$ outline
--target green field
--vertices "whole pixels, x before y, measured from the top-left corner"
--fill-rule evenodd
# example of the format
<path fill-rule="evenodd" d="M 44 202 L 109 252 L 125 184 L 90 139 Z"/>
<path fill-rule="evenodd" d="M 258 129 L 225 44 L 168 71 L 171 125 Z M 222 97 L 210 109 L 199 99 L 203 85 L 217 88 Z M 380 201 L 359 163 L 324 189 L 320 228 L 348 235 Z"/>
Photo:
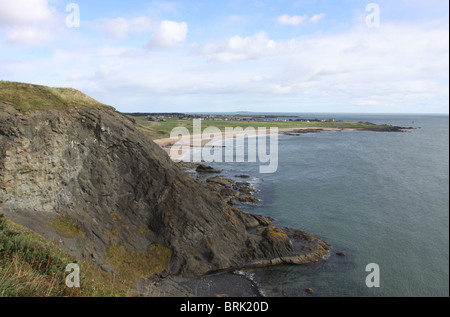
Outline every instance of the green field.
<path fill-rule="evenodd" d="M 228 121 L 202 120 L 201 124 L 202 130 L 208 127 L 213 126 L 219 128 L 222 132 L 227 127 L 235 128 L 236 127 L 241 127 L 244 129 L 248 127 L 258 128 L 259 127 L 264 127 L 268 128 L 272 127 L 285 128 L 373 128 L 374 124 L 367 123 L 344 121 L 346 122 L 309 122 L 287 121 Z M 155 122 L 149 121 L 143 116 L 129 116 L 136 120 L 136 124 L 140 130 L 153 139 L 158 139 L 170 137 L 170 133 L 174 127 L 186 127 L 192 134 L 193 126 L 193 120 L 183 120 L 176 118 L 165 118 L 163 122 Z"/>

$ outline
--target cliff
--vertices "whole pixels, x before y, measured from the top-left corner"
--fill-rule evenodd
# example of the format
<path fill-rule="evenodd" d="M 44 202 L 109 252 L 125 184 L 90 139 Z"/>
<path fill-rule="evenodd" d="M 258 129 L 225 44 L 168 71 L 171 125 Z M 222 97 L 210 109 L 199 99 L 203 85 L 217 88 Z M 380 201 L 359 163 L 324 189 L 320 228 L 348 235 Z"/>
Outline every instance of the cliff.
<path fill-rule="evenodd" d="M 14 83 L 0 83 L 0 212 L 13 221 L 29 228 L 65 249 L 74 256 L 91 260 L 97 266 L 124 279 L 146 278 L 152 274 L 164 272 L 184 278 L 194 278 L 209 272 L 236 267 L 285 263 L 303 263 L 316 260 L 324 256 L 329 248 L 327 244 L 311 234 L 294 229 L 269 227 L 267 217 L 249 215 L 229 206 L 220 194 L 205 183 L 194 180 L 180 167 L 173 163 L 164 151 L 136 128 L 132 121 L 111 107 L 102 104 L 77 91 Z M 257 234 L 247 231 L 250 223 L 264 226 Z M 33 99 L 37 92 L 39 105 L 35 105 Z"/>

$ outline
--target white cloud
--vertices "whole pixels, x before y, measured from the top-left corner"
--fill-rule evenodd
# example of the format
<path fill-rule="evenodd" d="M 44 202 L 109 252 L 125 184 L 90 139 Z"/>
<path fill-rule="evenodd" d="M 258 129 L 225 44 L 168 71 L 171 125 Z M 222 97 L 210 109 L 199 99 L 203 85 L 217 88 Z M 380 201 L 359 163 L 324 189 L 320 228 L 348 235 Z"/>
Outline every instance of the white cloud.
<path fill-rule="evenodd" d="M 147 32 L 153 29 L 154 25 L 153 21 L 148 17 L 144 16 L 140 16 L 129 20 L 128 23 L 128 27 L 130 32 L 134 33 L 138 33 Z"/>
<path fill-rule="evenodd" d="M 153 21 L 148 17 L 142 16 L 140 17 L 126 19 L 122 17 L 114 18 L 107 18 L 96 20 L 98 21 L 83 23 L 88 27 L 95 30 L 99 31 L 108 37 L 118 40 L 122 40 L 131 34 L 136 34 L 149 32 L 153 29 L 154 25 Z"/>
<path fill-rule="evenodd" d="M 150 42 L 149 47 L 158 47 L 169 48 L 177 45 L 186 41 L 187 36 L 188 32 L 188 27 L 187 23 L 183 22 L 178 22 L 174 21 L 162 20 L 158 28 L 152 36 Z"/>
<path fill-rule="evenodd" d="M 252 36 L 243 37 L 236 35 L 229 39 L 224 43 L 208 43 L 201 48 L 200 52 L 207 55 L 212 61 L 227 62 L 231 62 L 242 61 L 261 58 L 272 54 L 277 51 L 275 50 L 276 42 L 273 40 L 269 39 L 265 32 L 259 32 Z"/>
<path fill-rule="evenodd" d="M 317 14 L 312 16 L 309 20 L 309 22 L 314 24 L 315 23 L 319 22 L 321 20 L 325 17 L 325 14 L 321 13 L 322 14 Z"/>
<path fill-rule="evenodd" d="M 448 30 L 446 26 L 384 23 L 383 27 L 376 30 L 361 26 L 339 32 L 314 34 L 294 39 L 284 40 L 270 39 L 264 31 L 248 37 L 235 36 L 227 40 L 205 43 L 195 52 L 213 62 L 206 80 L 197 77 L 189 83 L 195 83 L 199 91 L 229 91 L 229 96 L 244 96 L 251 99 L 256 96 L 281 103 L 286 100 L 290 105 L 295 102 L 332 103 L 336 106 L 349 107 L 361 106 L 360 111 L 365 111 L 366 107 L 378 105 L 378 111 L 394 109 L 400 105 L 407 107 L 413 112 L 424 104 L 428 104 L 431 110 L 444 112 L 446 105 L 442 105 L 442 99 L 448 95 Z M 199 61 L 192 58 L 185 63 L 192 65 Z M 176 74 L 181 80 L 183 71 Z"/>
<path fill-rule="evenodd" d="M 43 22 L 51 18 L 51 17 L 54 12 L 54 10 L 48 5 L 47 0 L 35 0 L 31 1 L 27 0 L 0 0 L 0 26 L 11 26 L 28 25 Z"/>
<path fill-rule="evenodd" d="M 152 10 L 159 12 L 160 15 L 167 14 L 178 15 L 179 13 L 179 9 L 178 6 L 180 5 L 173 2 L 163 1 L 153 1 L 152 4 Z"/>
<path fill-rule="evenodd" d="M 394 111 L 400 107 L 402 111 L 419 112 L 447 112 L 448 105 L 448 68 L 449 64 L 448 41 L 448 24 L 385 23 L 379 29 L 366 28 L 364 24 L 337 31 L 316 33 L 292 39 L 280 40 L 271 37 L 265 32 L 258 32 L 249 36 L 238 35 L 192 46 L 185 45 L 175 50 L 166 50 L 163 54 L 152 50 L 115 45 L 102 46 L 97 43 L 59 49 L 47 58 L 0 60 L 0 74 L 11 80 L 28 81 L 51 85 L 75 87 L 106 103 L 116 106 L 120 111 L 156 111 L 158 106 L 173 105 L 168 111 L 212 111 L 212 105 L 216 105 L 215 111 L 227 111 L 231 105 L 248 106 L 247 110 L 260 111 L 269 110 L 275 105 L 282 111 L 302 111 L 301 105 L 306 105 L 311 112 L 315 105 L 332 104 L 325 111 L 332 109 L 339 111 Z M 182 22 L 162 21 L 150 41 L 153 46 L 174 47 L 187 39 L 187 26 Z M 127 19 L 128 29 L 132 19 Z"/>
<path fill-rule="evenodd" d="M 47 0 L 35 0 L 31 1 L 23 0 L 0 0 L 0 29 L 4 30 L 6 44 L 44 45 L 56 38 L 61 34 L 61 28 L 56 26 L 61 17 L 53 7 L 49 5 Z"/>
<path fill-rule="evenodd" d="M 304 14 L 303 16 L 296 15 L 290 16 L 286 14 L 282 15 L 277 18 L 277 22 L 282 25 L 286 25 L 295 26 L 303 25 L 307 23 L 315 24 L 321 20 L 325 17 L 325 13 L 319 13 L 321 14 L 316 14 L 309 18 L 308 15 Z"/>
<path fill-rule="evenodd" d="M 105 19 L 102 24 L 100 28 L 102 32 L 103 33 L 107 36 L 116 39 L 124 39 L 128 34 L 128 26 L 127 22 L 124 18 L 118 17 L 120 18 L 112 19 Z"/>
<path fill-rule="evenodd" d="M 42 30 L 35 27 L 21 27 L 17 28 L 12 28 L 7 34 L 6 38 L 6 42 L 10 44 L 18 44 L 39 45 L 44 44 L 50 41 L 53 37 L 51 33 L 47 30 Z"/>
<path fill-rule="evenodd" d="M 282 15 L 277 18 L 278 23 L 284 25 L 288 25 L 295 26 L 300 25 L 307 21 L 308 18 L 307 15 L 300 16 L 296 15 L 290 16 L 286 14 Z"/>

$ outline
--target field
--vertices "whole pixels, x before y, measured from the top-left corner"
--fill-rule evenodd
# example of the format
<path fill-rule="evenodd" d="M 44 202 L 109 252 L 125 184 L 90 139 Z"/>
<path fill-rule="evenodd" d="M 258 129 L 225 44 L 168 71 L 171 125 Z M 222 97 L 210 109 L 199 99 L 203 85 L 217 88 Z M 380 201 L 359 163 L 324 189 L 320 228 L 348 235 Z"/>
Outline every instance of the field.
<path fill-rule="evenodd" d="M 346 122 L 312 122 L 290 121 L 246 121 L 202 120 L 201 124 L 202 130 L 208 127 L 213 126 L 218 128 L 223 132 L 227 126 L 228 127 L 232 128 L 239 127 L 245 128 L 250 127 L 256 128 L 261 127 L 271 128 L 269 127 L 278 127 L 279 129 L 288 128 L 296 129 L 297 128 L 371 128 L 375 125 L 368 123 L 344 121 Z M 164 121 L 158 122 L 149 121 L 143 116 L 130 116 L 135 120 L 139 129 L 151 138 L 155 140 L 170 137 L 170 133 L 174 127 L 186 127 L 192 134 L 193 126 L 193 120 L 183 120 L 176 118 L 164 118 Z"/>

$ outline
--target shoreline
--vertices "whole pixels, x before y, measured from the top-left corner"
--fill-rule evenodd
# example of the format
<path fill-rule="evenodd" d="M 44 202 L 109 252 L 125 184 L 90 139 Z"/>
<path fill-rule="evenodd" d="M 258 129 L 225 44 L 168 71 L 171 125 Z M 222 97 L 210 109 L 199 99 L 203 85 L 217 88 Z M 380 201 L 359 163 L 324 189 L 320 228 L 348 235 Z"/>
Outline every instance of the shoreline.
<path fill-rule="evenodd" d="M 245 268 L 260 267 L 267 267 L 285 264 L 292 264 L 299 265 L 307 263 L 313 263 L 322 260 L 330 256 L 331 246 L 324 242 L 322 246 L 313 252 L 305 254 L 300 249 L 294 248 L 296 254 L 293 256 L 252 263 L 226 272 L 219 272 L 207 274 L 195 279 L 175 283 L 188 294 L 194 297 L 265 297 L 264 290 L 255 282 L 251 276 L 245 273 Z M 234 132 L 228 133 L 222 132 L 214 137 L 208 134 L 196 135 L 190 135 L 183 138 L 174 139 L 167 138 L 152 140 L 170 155 L 171 146 L 181 141 L 192 148 L 208 146 L 213 146 L 214 142 L 222 141 L 226 138 L 232 138 L 236 136 L 246 134 L 252 137 L 257 136 L 257 131 L 250 133 L 244 131 Z M 374 126 L 369 128 L 347 127 L 318 127 L 296 128 L 282 128 L 278 129 L 278 134 L 282 134 L 296 136 L 308 133 L 312 133 L 332 131 L 374 131 L 393 132 L 402 131 L 400 127 L 383 126 L 379 127 Z M 293 236 L 302 231 L 301 235 L 307 235 L 319 240 L 315 235 L 298 229 L 292 229 L 292 233 L 287 236 L 293 241 L 297 241 Z M 287 233 L 290 228 L 283 228 Z"/>
<path fill-rule="evenodd" d="M 258 135 L 257 130 L 250 132 L 244 131 L 222 132 L 220 137 L 216 136 L 211 138 L 211 134 L 199 134 L 182 137 L 177 139 L 171 138 L 154 139 L 153 142 L 159 146 L 175 161 L 179 160 L 179 157 L 171 157 L 171 147 L 176 143 L 181 142 L 180 145 L 188 146 L 192 149 L 197 148 L 202 148 L 206 146 L 211 147 L 215 146 L 211 143 L 233 138 L 240 135 L 246 135 L 249 137 L 254 137 Z M 278 128 L 278 135 L 286 135 L 297 136 L 309 133 L 330 132 L 353 131 L 389 132 L 404 132 L 409 129 L 415 129 L 411 127 L 385 126 L 379 126 L 375 125 L 370 127 L 308 127 L 286 128 Z"/>
<path fill-rule="evenodd" d="M 371 127 L 308 127 L 278 128 L 278 134 L 297 135 L 305 133 L 313 133 L 329 131 L 361 131 L 384 132 L 406 132 L 403 130 L 416 129 L 412 127 L 384 126 L 379 126 L 375 125 Z M 152 139 L 156 144 L 162 147 L 166 147 L 177 142 L 182 141 L 188 141 L 201 140 L 202 146 L 210 142 L 215 140 L 210 137 L 204 138 L 205 134 L 198 134 L 194 135 L 190 135 L 187 137 L 175 139 L 174 138 L 170 138 Z M 256 130 L 253 132 L 241 131 L 225 132 L 221 132 L 222 138 L 226 138 L 230 136 L 242 135 L 243 134 L 254 135 L 258 135 Z"/>
<path fill-rule="evenodd" d="M 189 135 L 188 137 L 175 139 L 173 138 L 168 138 L 154 139 L 153 142 L 162 147 L 167 147 L 177 142 L 181 141 L 185 141 L 201 140 L 202 146 L 209 142 L 214 141 L 214 139 L 208 138 L 202 138 L 206 135 L 202 134 L 195 135 Z M 326 131 L 334 131 L 351 130 L 355 130 L 359 129 L 350 127 L 348 128 L 335 127 L 337 128 L 329 127 L 307 127 L 303 128 L 278 128 L 278 134 L 284 134 L 289 132 L 302 131 L 306 131 L 310 130 L 315 132 Z M 246 134 L 252 135 L 257 135 L 257 133 L 251 133 L 244 131 L 236 132 L 221 132 L 222 138 L 226 138 L 232 136 Z"/>

